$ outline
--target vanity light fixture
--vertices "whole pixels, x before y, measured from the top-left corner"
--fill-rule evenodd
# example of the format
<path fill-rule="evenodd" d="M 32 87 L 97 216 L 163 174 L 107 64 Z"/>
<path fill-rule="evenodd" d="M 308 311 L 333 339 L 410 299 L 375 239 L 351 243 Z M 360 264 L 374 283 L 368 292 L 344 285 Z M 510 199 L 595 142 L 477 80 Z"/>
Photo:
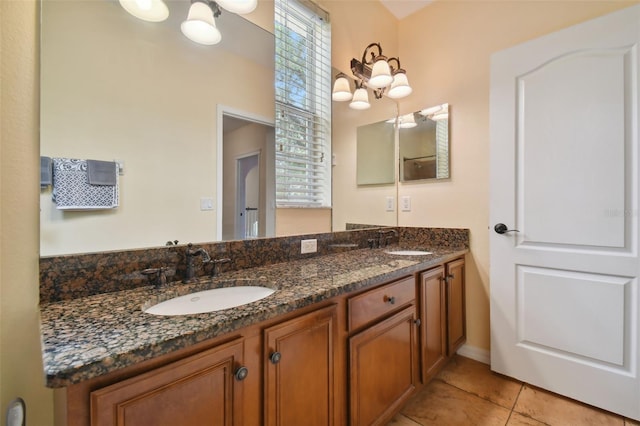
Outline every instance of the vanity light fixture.
<path fill-rule="evenodd" d="M 401 66 L 398 58 L 388 58 L 382 54 L 382 48 L 380 43 L 371 43 L 364 50 L 361 61 L 354 58 L 351 61 L 351 70 L 356 79 L 356 89 L 352 97 L 347 76 L 343 73 L 339 73 L 336 77 L 331 97 L 335 101 L 352 101 L 350 107 L 356 109 L 365 109 L 369 107 L 367 93 L 366 100 L 367 106 L 363 107 L 365 100 L 363 93 L 368 87 L 372 89 L 376 99 L 380 99 L 385 95 L 393 99 L 398 99 L 408 96 L 412 91 L 407 79 L 406 72 Z"/>
<path fill-rule="evenodd" d="M 120 5 L 129 13 L 139 19 L 150 22 L 161 22 L 167 19 L 169 15 L 169 11 L 167 5 L 161 0 L 119 0 Z"/>

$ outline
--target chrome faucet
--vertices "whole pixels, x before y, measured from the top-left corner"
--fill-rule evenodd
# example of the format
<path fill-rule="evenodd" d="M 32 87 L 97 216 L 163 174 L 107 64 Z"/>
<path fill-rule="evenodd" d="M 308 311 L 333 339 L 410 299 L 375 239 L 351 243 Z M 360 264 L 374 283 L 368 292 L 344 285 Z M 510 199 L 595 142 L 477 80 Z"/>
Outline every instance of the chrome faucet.
<path fill-rule="evenodd" d="M 212 261 L 208 253 L 205 249 L 201 248 L 194 249 L 192 244 L 189 243 L 185 252 L 186 263 L 186 267 L 185 278 L 181 281 L 184 283 L 188 283 L 196 281 L 195 274 L 195 267 L 194 258 L 199 255 L 203 257 L 203 262 L 206 263 Z"/>

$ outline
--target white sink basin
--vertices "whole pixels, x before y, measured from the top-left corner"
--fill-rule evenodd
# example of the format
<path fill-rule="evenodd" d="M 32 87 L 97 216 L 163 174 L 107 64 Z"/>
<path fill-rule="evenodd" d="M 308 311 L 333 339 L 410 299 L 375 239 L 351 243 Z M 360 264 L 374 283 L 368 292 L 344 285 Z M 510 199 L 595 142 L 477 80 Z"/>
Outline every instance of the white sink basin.
<path fill-rule="evenodd" d="M 432 254 L 432 252 L 420 250 L 396 250 L 394 251 L 386 251 L 385 253 L 393 255 L 416 256 L 419 255 L 427 255 Z"/>
<path fill-rule="evenodd" d="M 227 309 L 239 306 L 260 300 L 274 293 L 274 289 L 258 286 L 236 286 L 234 287 L 226 287 L 213 289 L 192 293 L 182 296 L 176 297 L 154 305 L 144 311 L 149 314 L 169 316 L 204 313 Z"/>

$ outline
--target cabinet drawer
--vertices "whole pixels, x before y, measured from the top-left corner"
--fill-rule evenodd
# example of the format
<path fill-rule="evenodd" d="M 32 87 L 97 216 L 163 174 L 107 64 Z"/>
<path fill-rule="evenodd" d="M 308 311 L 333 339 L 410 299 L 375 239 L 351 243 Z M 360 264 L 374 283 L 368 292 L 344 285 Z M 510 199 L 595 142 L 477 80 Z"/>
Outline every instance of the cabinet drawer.
<path fill-rule="evenodd" d="M 363 293 L 348 300 L 348 327 L 349 331 L 357 329 L 415 300 L 415 278 L 412 276 Z"/>

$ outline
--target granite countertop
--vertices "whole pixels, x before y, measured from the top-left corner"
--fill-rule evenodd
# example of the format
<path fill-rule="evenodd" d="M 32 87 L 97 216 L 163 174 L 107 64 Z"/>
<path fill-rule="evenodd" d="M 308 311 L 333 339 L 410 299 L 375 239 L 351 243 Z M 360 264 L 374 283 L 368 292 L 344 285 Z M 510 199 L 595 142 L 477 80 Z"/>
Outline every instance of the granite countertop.
<path fill-rule="evenodd" d="M 413 256 L 390 255 L 384 252 L 400 247 L 388 247 L 384 249 L 362 249 L 225 273 L 215 278 L 192 284 L 173 283 L 159 290 L 150 286 L 41 305 L 40 314 L 44 371 L 47 387 L 63 387 L 111 372 L 277 316 L 339 295 L 380 284 L 452 259 L 466 253 L 466 248 L 420 247 L 433 253 L 429 255 Z M 275 293 L 259 301 L 234 308 L 209 313 L 173 316 L 158 316 L 145 313 L 144 309 L 160 301 L 184 294 L 216 287 L 254 283 L 262 284 L 277 289 Z"/>

